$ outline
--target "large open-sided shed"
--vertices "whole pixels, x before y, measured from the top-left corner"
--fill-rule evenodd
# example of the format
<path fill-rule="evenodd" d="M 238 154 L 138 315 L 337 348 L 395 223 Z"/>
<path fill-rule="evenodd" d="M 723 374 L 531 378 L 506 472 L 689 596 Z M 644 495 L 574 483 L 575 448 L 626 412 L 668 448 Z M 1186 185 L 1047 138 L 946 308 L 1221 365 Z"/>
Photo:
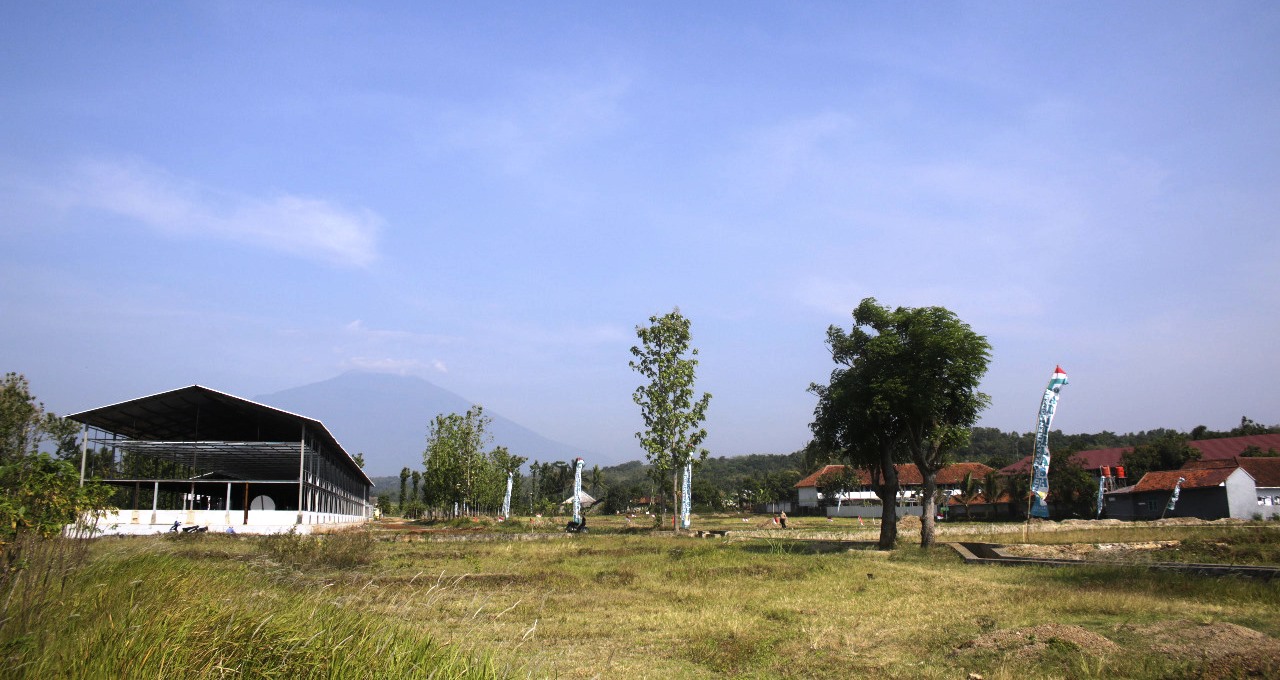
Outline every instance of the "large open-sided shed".
<path fill-rule="evenodd" d="M 86 426 L 82 473 L 124 489 L 131 502 L 123 504 L 113 523 L 151 530 L 177 522 L 210 527 L 253 528 L 363 521 L 371 515 L 371 481 L 320 421 L 195 385 L 68 415 Z"/>

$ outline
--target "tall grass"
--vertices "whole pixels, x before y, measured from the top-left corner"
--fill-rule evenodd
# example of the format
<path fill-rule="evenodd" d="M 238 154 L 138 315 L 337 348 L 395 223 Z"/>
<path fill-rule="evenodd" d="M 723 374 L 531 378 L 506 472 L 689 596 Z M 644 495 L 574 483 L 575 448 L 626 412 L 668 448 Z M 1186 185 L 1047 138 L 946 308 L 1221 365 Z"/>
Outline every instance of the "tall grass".
<path fill-rule="evenodd" d="M 783 540 L 796 534 L 778 531 L 766 539 L 729 540 L 621 533 L 522 540 L 370 542 L 367 536 L 275 537 L 269 540 L 217 535 L 98 541 L 87 565 L 69 575 L 64 592 L 48 599 L 22 635 L 2 632 L 0 677 L 381 677 L 955 678 L 977 673 L 984 677 L 1149 678 L 1196 676 L 1202 669 L 1197 661 L 1171 657 L 1152 644 L 1146 627 L 1232 623 L 1280 636 L 1280 583 L 1158 574 L 1123 568 L 1009 568 L 966 565 L 947 549 L 923 551 L 913 546 L 887 553 L 838 542 Z M 1117 650 L 1090 650 L 1065 635 L 1045 634 L 1031 653 L 971 645 L 975 639 L 1047 623 L 1070 626 L 1113 640 Z M 362 552 L 361 561 L 340 557 Z"/>
<path fill-rule="evenodd" d="M 235 538 L 211 537 L 177 541 L 117 542 L 90 564 L 67 578 L 65 588 L 49 595 L 17 625 L 0 629 L 0 678 L 170 677 L 209 678 L 234 676 L 272 678 L 492 678 L 500 676 L 490 660 L 462 649 L 441 646 L 419 629 L 348 606 L 321 585 L 292 581 L 269 564 L 262 563 Z"/>

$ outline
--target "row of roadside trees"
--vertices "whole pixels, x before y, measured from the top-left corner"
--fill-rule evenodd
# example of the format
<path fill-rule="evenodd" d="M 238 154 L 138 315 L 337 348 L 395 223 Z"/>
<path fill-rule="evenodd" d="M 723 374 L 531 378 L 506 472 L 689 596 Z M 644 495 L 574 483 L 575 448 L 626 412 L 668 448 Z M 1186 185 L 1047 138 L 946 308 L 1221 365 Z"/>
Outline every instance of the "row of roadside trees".
<path fill-rule="evenodd" d="M 423 454 L 423 471 L 402 468 L 400 476 L 399 510 L 402 515 L 414 518 L 499 512 L 507 490 L 508 475 L 516 486 L 520 480 L 519 470 L 528 459 L 513 454 L 504 446 L 491 447 L 492 439 L 487 430 L 492 420 L 479 405 L 474 405 L 463 414 L 438 414 L 429 425 L 426 448 Z M 513 488 L 513 498 L 519 498 L 519 488 Z"/>

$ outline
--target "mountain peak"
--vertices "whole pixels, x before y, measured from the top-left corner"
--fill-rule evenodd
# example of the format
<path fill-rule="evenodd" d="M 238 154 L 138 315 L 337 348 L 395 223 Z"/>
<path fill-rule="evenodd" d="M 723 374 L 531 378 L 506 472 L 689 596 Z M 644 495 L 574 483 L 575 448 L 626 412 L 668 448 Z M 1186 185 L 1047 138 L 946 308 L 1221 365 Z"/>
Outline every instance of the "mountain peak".
<path fill-rule="evenodd" d="M 351 455 L 364 453 L 369 476 L 398 474 L 403 467 L 421 469 L 429 424 L 436 414 L 463 413 L 476 403 L 417 376 L 360 370 L 351 370 L 326 380 L 255 397 L 255 401 L 320 420 Z M 494 445 L 506 446 L 513 454 L 532 459 L 570 460 L 585 453 L 582 449 L 551 440 L 487 408 L 485 414 L 493 418 L 489 429 Z"/>

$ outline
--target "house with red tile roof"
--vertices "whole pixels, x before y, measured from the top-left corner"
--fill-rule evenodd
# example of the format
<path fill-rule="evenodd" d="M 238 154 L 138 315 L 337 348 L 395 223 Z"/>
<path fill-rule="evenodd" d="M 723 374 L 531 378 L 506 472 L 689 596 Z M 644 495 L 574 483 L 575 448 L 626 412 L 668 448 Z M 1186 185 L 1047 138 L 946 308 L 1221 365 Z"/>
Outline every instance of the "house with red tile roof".
<path fill-rule="evenodd" d="M 1190 461 L 1182 469 L 1149 472 L 1136 484 L 1106 494 L 1106 516 L 1119 519 L 1156 519 L 1162 517 L 1196 517 L 1208 520 L 1226 518 L 1247 519 L 1280 517 L 1280 458 L 1235 457 Z M 1177 502 L 1172 509 L 1167 508 L 1176 488 L 1178 492 Z"/>
<path fill-rule="evenodd" d="M 854 468 L 857 486 L 839 494 L 835 506 L 826 507 L 827 516 L 880 516 L 880 500 L 873 490 L 870 473 L 864 469 Z M 899 481 L 899 515 L 921 513 L 921 492 L 923 488 L 923 477 L 915 464 L 895 465 Z M 980 463 L 967 462 L 952 464 L 939 470 L 936 479 L 939 491 L 944 491 L 950 496 L 958 495 L 960 486 L 967 474 L 979 480 L 994 469 Z M 825 504 L 827 500 L 818 490 L 818 480 L 829 474 L 842 474 L 846 467 L 842 465 L 827 465 L 796 483 L 799 507 L 815 509 Z"/>
<path fill-rule="evenodd" d="M 1266 434 L 1199 440 L 1190 440 L 1186 443 L 1201 453 L 1201 460 L 1214 460 L 1233 459 L 1252 447 L 1264 452 L 1272 450 L 1280 451 L 1280 434 Z M 1122 459 L 1124 454 L 1132 451 L 1134 447 L 1117 447 L 1082 451 L 1072 454 L 1070 458 L 1095 475 L 1100 475 L 1101 468 L 1106 467 L 1114 473 L 1115 469 L 1123 465 Z M 1028 456 L 1000 470 L 1001 474 L 1017 474 L 1030 475 L 1032 456 Z"/>

